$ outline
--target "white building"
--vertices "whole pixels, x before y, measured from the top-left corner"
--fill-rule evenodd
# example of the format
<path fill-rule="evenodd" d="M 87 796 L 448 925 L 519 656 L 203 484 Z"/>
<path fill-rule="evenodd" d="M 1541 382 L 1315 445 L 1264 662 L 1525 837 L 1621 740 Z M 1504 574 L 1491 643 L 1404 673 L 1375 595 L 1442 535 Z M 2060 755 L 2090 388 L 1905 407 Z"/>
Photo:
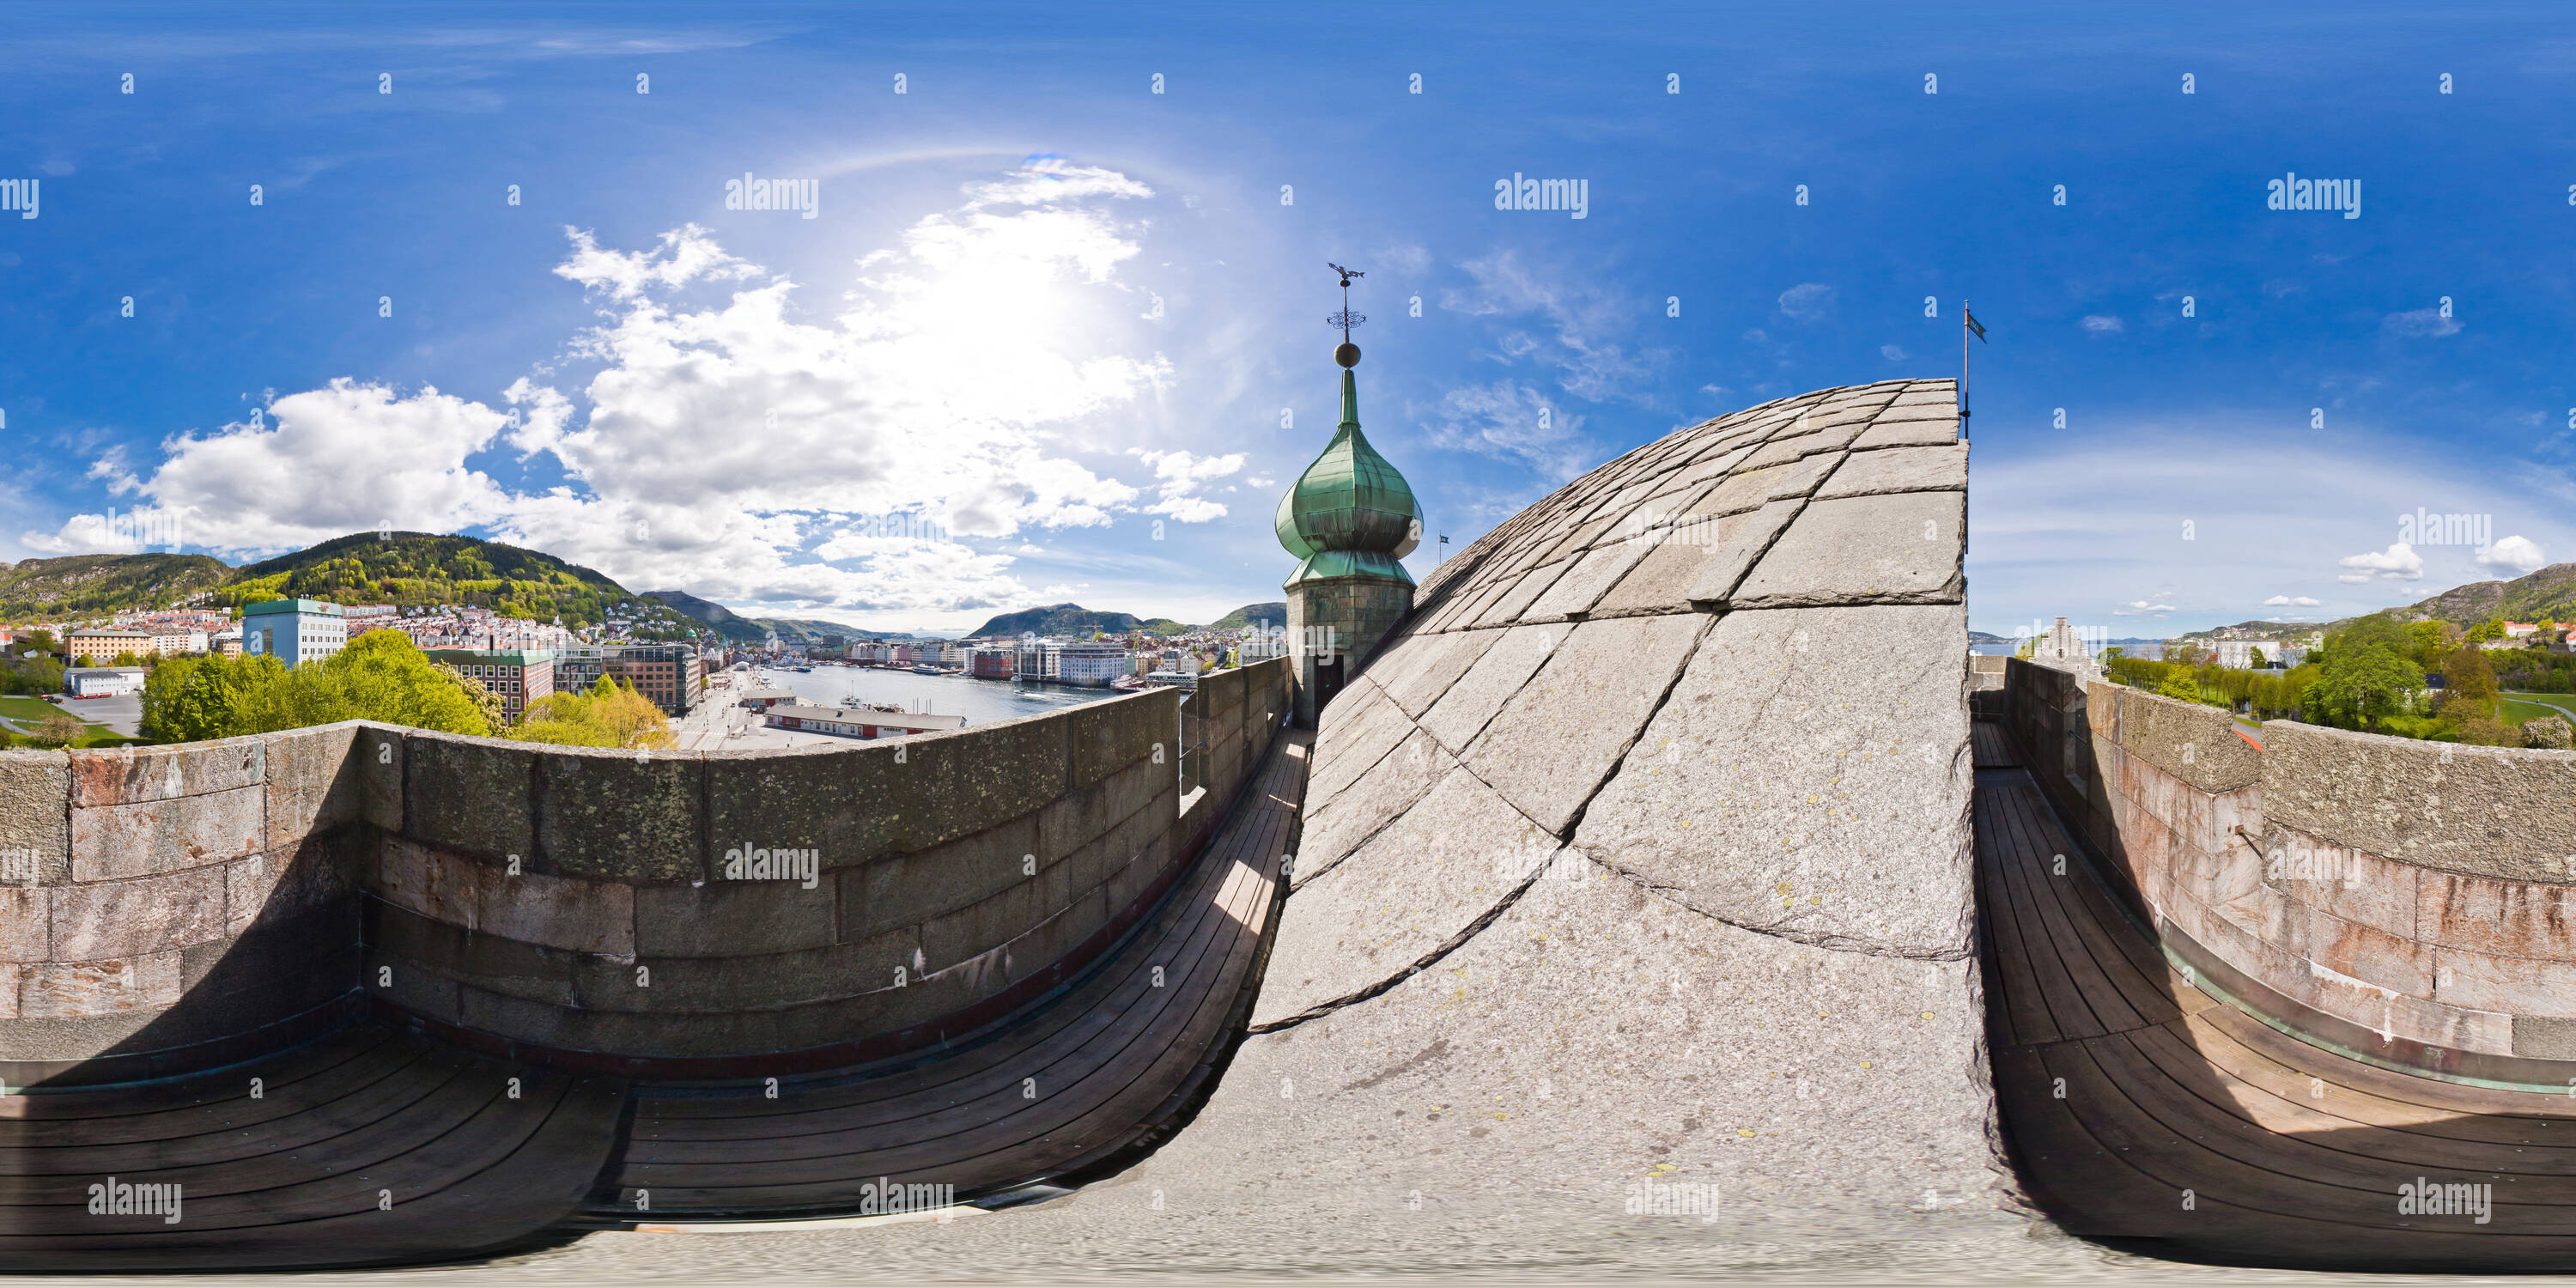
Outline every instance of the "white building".
<path fill-rule="evenodd" d="M 2261 639 L 2257 640 L 2216 640 L 2212 644 L 2218 666 L 2236 669 L 2247 669 L 2283 660 L 2285 646 L 2278 640 Z M 2262 655 L 2262 662 L 2255 661 L 2253 653 L 2258 650 Z"/>
<path fill-rule="evenodd" d="M 154 653 L 163 656 L 202 654 L 208 652 L 208 635 L 204 630 L 161 628 L 152 632 L 151 647 Z"/>
<path fill-rule="evenodd" d="M 244 607 L 242 625 L 245 655 L 270 654 L 289 666 L 321 661 L 339 652 L 347 643 L 347 625 L 338 604 L 294 598 L 255 604 Z"/>
<path fill-rule="evenodd" d="M 67 694 L 75 698 L 113 696 L 140 693 L 146 684 L 146 670 L 138 667 L 80 667 L 66 669 L 64 673 Z"/>
<path fill-rule="evenodd" d="M 1109 642 L 1068 642 L 1049 646 L 1048 677 L 1066 684 L 1090 687 L 1105 687 L 1118 677 L 1131 673 L 1131 656 L 1123 645 Z"/>

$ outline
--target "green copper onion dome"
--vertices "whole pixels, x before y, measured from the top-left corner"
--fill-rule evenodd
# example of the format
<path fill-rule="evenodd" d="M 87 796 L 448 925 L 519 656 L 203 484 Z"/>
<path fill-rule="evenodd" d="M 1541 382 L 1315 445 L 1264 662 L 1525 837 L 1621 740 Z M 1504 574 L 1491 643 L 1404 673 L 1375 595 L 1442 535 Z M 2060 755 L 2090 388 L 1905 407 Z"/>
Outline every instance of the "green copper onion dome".
<path fill-rule="evenodd" d="M 1399 560 L 1420 542 L 1421 508 L 1405 479 L 1366 439 L 1357 418 L 1354 366 L 1359 356 L 1356 347 L 1345 343 L 1336 356 L 1343 364 L 1341 421 L 1332 440 L 1282 497 L 1275 515 L 1275 531 L 1282 545 L 1302 562 L 1284 586 L 1292 588 L 1312 580 L 1367 574 L 1413 584 Z"/>

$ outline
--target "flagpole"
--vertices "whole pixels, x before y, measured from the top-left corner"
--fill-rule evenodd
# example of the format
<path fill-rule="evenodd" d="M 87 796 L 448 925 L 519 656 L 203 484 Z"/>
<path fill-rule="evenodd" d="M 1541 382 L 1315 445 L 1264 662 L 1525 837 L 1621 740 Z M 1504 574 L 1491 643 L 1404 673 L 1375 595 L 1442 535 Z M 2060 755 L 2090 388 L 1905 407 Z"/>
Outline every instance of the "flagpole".
<path fill-rule="evenodd" d="M 1969 302 L 1963 299 L 1962 304 L 1962 376 L 1960 396 L 1960 420 L 1959 437 L 1963 442 L 1968 438 L 1970 409 L 1968 401 L 1970 356 Z"/>

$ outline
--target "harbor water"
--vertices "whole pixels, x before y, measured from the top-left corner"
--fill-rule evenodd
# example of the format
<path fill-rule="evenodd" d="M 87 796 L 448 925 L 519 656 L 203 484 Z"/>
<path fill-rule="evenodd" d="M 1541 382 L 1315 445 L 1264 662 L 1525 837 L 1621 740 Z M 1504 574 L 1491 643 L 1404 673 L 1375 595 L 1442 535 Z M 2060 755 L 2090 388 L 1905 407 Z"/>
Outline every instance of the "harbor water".
<path fill-rule="evenodd" d="M 911 711 L 965 716 L 969 728 L 1116 696 L 1121 690 L 1078 688 L 1042 683 L 973 679 L 962 676 L 916 674 L 905 670 L 817 665 L 810 672 L 772 667 L 756 668 L 760 682 L 767 687 L 790 690 L 814 705 L 839 706 L 884 702 Z"/>

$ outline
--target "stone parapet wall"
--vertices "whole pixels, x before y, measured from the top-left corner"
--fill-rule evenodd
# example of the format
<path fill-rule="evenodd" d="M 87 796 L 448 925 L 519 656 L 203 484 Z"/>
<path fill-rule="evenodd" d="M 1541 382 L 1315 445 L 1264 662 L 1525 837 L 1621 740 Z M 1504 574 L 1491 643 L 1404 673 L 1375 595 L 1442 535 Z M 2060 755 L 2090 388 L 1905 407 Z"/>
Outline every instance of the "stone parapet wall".
<path fill-rule="evenodd" d="M 551 747 L 354 723 L 247 738 L 120 752 L 0 752 L 0 852 L 18 878 L 0 882 L 0 1075 L 16 1086 L 50 1078 L 128 1076 L 221 1063 L 261 1035 L 282 1041 L 372 1004 L 469 1043 L 582 1066 L 719 1075 L 744 1058 L 776 1070 L 872 1057 L 955 1036 L 1043 993 L 1116 941 L 1168 886 L 1267 746 L 1288 698 L 1284 659 L 1209 678 L 1207 792 L 1183 798 L 1178 691 L 1154 690 L 990 726 L 895 741 L 751 752 L 619 752 Z"/>
<path fill-rule="evenodd" d="M 58 1078 L 85 1064 L 89 1076 L 142 1077 L 224 1058 L 226 1040 L 294 1021 L 354 992 L 358 983 L 360 898 L 349 828 L 397 789 L 383 767 L 355 753 L 362 726 L 341 724 L 266 736 L 116 751 L 0 752 L 0 1077 L 18 1085 Z"/>
<path fill-rule="evenodd" d="M 2334 730 L 2287 721 L 2265 723 L 2260 747 L 2237 731 L 2227 712 L 2096 681 L 2077 699 L 2074 676 L 2016 660 L 2009 669 L 2005 720 L 2039 781 L 2105 857 L 2173 953 L 2242 1003 L 2314 1039 L 2386 1062 L 2461 1076 L 2564 1087 L 2576 1061 L 2576 890 L 2568 866 L 2576 753 L 2469 747 Z"/>

